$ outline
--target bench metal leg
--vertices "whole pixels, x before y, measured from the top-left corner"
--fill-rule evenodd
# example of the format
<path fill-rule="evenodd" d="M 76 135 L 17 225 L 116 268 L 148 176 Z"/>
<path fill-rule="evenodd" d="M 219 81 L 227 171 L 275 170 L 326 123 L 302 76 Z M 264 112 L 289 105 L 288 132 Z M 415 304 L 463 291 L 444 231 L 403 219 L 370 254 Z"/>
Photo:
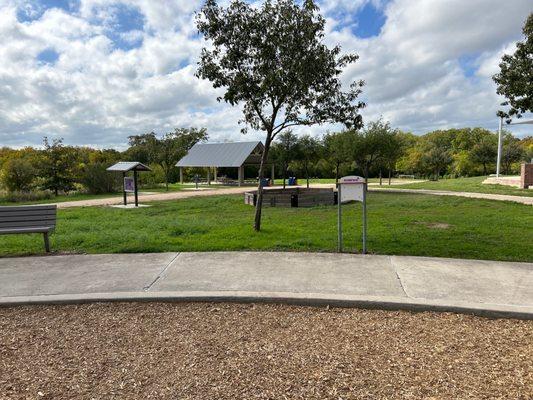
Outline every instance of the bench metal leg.
<path fill-rule="evenodd" d="M 50 252 L 49 236 L 48 232 L 45 232 L 44 235 L 44 243 L 46 252 Z"/>

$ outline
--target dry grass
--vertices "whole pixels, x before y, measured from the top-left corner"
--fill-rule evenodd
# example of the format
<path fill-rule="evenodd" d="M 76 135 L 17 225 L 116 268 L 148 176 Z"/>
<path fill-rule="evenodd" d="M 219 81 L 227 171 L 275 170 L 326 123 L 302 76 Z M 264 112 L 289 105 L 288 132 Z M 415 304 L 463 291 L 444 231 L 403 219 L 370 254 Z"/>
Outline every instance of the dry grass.
<path fill-rule="evenodd" d="M 271 305 L 205 304 L 154 304 L 98 304 L 78 306 L 23 307 L 0 309 L 0 398 L 5 399 L 92 399 L 356 399 L 406 398 L 410 399 L 491 398 L 533 398 L 533 323 L 529 321 L 484 319 L 465 315 L 309 308 Z"/>

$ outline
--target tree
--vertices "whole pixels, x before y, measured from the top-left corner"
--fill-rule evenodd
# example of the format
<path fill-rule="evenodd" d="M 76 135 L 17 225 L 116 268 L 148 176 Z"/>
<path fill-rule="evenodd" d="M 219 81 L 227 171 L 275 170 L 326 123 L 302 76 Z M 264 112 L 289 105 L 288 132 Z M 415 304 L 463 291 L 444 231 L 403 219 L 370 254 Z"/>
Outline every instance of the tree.
<path fill-rule="evenodd" d="M 499 112 L 499 115 L 507 117 L 509 123 L 511 117 L 516 115 L 519 119 L 523 113 L 529 112 L 533 112 L 533 13 L 528 16 L 523 29 L 525 40 L 516 44 L 516 52 L 512 55 L 504 55 L 500 64 L 500 72 L 492 77 L 497 85 L 497 93 L 503 96 L 508 100 L 501 105 L 510 105 L 510 109 L 507 113 Z"/>
<path fill-rule="evenodd" d="M 260 7 L 241 0 L 233 0 L 227 8 L 219 7 L 215 0 L 207 0 L 197 17 L 197 25 L 200 32 L 211 45 L 202 49 L 197 76 L 211 81 L 215 88 L 226 88 L 223 96 L 219 98 L 233 106 L 243 104 L 244 133 L 248 127 L 266 132 L 263 154 L 259 170 L 259 182 L 264 177 L 264 170 L 272 142 L 279 133 L 291 126 L 320 124 L 328 122 L 344 124 L 347 128 L 359 128 L 362 120 L 358 110 L 365 104 L 356 100 L 361 91 L 362 81 L 352 83 L 347 91 L 343 91 L 340 76 L 345 66 L 356 61 L 358 56 L 354 54 L 341 55 L 340 46 L 330 49 L 323 43 L 325 23 L 314 0 L 305 0 L 301 3 L 294 0 L 266 0 Z M 259 183 L 254 225 L 255 230 L 260 230 L 263 195 L 262 187 Z"/>
<path fill-rule="evenodd" d="M 298 153 L 299 149 L 298 142 L 298 138 L 290 129 L 279 134 L 277 138 L 277 142 L 275 142 L 272 148 L 272 152 L 273 158 L 278 162 L 282 169 L 283 179 L 283 188 L 285 189 L 286 185 L 286 181 L 287 171 L 290 162 L 298 158 Z"/>
<path fill-rule="evenodd" d="M 382 157 L 383 163 L 387 169 L 388 173 L 388 184 L 391 185 L 392 174 L 398 161 L 403 155 L 405 151 L 405 146 L 401 135 L 399 131 L 395 130 L 389 130 L 385 135 L 382 152 Z M 381 172 L 380 175 L 381 178 Z M 381 185 L 381 179 L 380 182 Z"/>
<path fill-rule="evenodd" d="M 494 162 L 497 156 L 497 145 L 493 136 L 487 136 L 475 145 L 473 147 L 470 153 L 472 161 L 479 164 L 483 165 L 483 175 L 488 175 L 488 170 L 486 166 Z"/>
<path fill-rule="evenodd" d="M 328 161 L 334 164 L 335 176 L 335 180 L 336 184 L 338 183 L 340 166 L 350 160 L 350 155 L 348 135 L 351 134 L 347 131 L 343 132 L 325 134 L 323 141 L 324 144 L 326 157 Z"/>
<path fill-rule="evenodd" d="M 143 155 L 145 154 L 149 161 L 160 166 L 164 173 L 165 181 L 165 185 L 167 192 L 171 173 L 177 161 L 184 157 L 193 145 L 201 141 L 205 141 L 208 137 L 206 128 L 176 128 L 174 131 L 166 134 L 160 139 L 152 132 L 144 135 L 130 136 L 129 139 L 130 146 L 137 148 L 138 154 Z"/>
<path fill-rule="evenodd" d="M 5 188 L 10 192 L 19 191 L 29 191 L 36 176 L 36 171 L 31 162 L 31 161 L 26 158 L 18 157 L 11 157 L 3 163 L 0 175 L 0 181 Z"/>
<path fill-rule="evenodd" d="M 430 142 L 430 143 L 423 156 L 422 160 L 428 171 L 432 172 L 436 180 L 438 180 L 440 176 L 442 171 L 446 169 L 452 162 L 452 158 L 449 151 L 444 147 Z"/>
<path fill-rule="evenodd" d="M 511 137 L 505 144 L 505 141 L 502 148 L 501 161 L 503 165 L 504 174 L 509 174 L 511 169 L 512 164 L 521 160 L 523 156 L 524 150 L 519 144 L 519 140 Z"/>
<path fill-rule="evenodd" d="M 299 155 L 298 159 L 303 165 L 306 177 L 306 185 L 309 189 L 309 168 L 312 163 L 318 161 L 320 153 L 320 145 L 318 141 L 314 138 L 309 135 L 304 135 L 298 140 L 299 150 Z"/>
<path fill-rule="evenodd" d="M 374 164 L 382 159 L 384 151 L 385 144 L 388 140 L 391 130 L 389 123 L 379 120 L 374 122 L 370 122 L 366 128 L 361 132 L 354 132 L 354 135 L 352 139 L 352 153 L 353 161 L 363 170 L 364 178 L 368 180 L 370 169 Z"/>
<path fill-rule="evenodd" d="M 46 136 L 43 140 L 44 148 L 42 155 L 40 169 L 40 174 L 44 179 L 43 188 L 53 191 L 56 196 L 59 194 L 59 191 L 68 192 L 74 188 L 74 175 L 73 171 L 76 163 L 75 150 L 64 146 L 62 138 L 53 139 L 51 143 Z"/>

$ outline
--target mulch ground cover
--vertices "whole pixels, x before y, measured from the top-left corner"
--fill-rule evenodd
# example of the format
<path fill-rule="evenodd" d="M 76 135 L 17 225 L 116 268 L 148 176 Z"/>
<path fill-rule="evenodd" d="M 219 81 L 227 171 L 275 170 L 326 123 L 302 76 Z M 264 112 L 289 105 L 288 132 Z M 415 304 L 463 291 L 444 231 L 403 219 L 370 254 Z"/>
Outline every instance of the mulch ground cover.
<path fill-rule="evenodd" d="M 487 398 L 533 399 L 533 321 L 496 319 L 441 313 L 417 313 L 333 308 L 329 309 L 276 305 L 136 303 L 44 306 L 0 308 L 0 399 L 358 399 L 383 399 L 397 398 L 416 399 Z"/>

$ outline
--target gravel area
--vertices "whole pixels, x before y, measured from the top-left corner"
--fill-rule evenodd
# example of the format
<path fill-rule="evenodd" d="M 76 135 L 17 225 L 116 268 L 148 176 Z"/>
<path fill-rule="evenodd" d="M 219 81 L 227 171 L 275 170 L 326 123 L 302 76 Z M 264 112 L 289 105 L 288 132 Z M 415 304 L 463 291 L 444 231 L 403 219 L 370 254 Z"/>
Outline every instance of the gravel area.
<path fill-rule="evenodd" d="M 369 399 L 402 398 L 412 399 L 489 398 L 533 399 L 533 321 L 495 320 L 455 314 L 417 313 L 332 308 L 328 309 L 276 305 L 137 303 L 46 306 L 0 308 L 0 399 L 337 399 Z"/>

